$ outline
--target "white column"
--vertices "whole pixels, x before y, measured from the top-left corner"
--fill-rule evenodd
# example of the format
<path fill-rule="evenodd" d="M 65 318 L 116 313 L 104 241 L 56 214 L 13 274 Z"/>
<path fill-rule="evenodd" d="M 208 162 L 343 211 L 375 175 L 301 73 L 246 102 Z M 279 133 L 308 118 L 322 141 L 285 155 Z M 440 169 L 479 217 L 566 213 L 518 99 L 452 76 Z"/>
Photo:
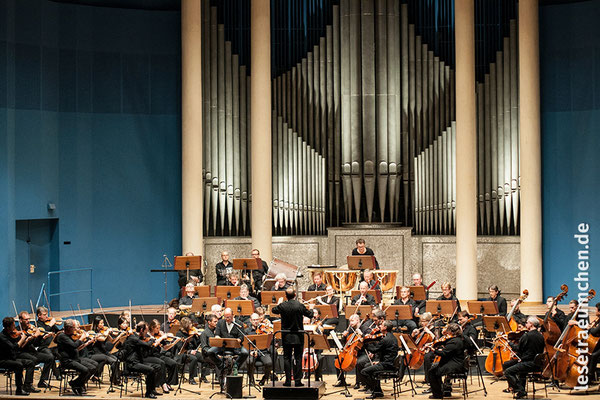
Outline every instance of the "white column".
<path fill-rule="evenodd" d="M 252 247 L 259 250 L 263 259 L 268 261 L 272 259 L 272 189 L 271 130 L 271 73 L 270 0 L 251 0 L 251 7 L 251 123 L 251 173 L 252 195 L 251 215 Z"/>
<path fill-rule="evenodd" d="M 520 130 L 520 187 L 521 193 L 520 214 L 520 234 L 521 290 L 528 289 L 530 293 L 528 301 L 543 302 L 542 259 L 542 226 L 541 191 L 541 150 L 539 64 L 539 39 L 538 0 L 519 1 L 518 35 L 519 39 L 519 100 L 520 110 L 519 114 Z"/>
<path fill-rule="evenodd" d="M 476 127 L 475 67 L 474 26 L 474 0 L 456 0 L 455 5 L 456 94 L 456 191 L 456 281 L 457 297 L 462 300 L 477 300 L 477 285 L 478 281 L 477 266 L 477 188 Z"/>
<path fill-rule="evenodd" d="M 202 164 L 202 96 L 201 65 L 201 2 L 197 0 L 182 0 L 181 5 L 182 85 L 182 253 L 191 252 L 197 255 L 203 255 L 203 187 Z"/>

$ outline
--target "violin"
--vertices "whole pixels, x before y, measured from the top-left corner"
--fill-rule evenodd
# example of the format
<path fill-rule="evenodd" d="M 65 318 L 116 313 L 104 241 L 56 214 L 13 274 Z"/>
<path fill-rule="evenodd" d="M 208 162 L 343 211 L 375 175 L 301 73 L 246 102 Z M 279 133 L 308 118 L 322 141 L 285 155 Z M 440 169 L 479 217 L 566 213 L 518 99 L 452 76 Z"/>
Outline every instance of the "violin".
<path fill-rule="evenodd" d="M 259 334 L 272 334 L 273 332 L 273 327 L 269 322 L 265 321 L 260 324 L 256 330 L 256 333 Z"/>

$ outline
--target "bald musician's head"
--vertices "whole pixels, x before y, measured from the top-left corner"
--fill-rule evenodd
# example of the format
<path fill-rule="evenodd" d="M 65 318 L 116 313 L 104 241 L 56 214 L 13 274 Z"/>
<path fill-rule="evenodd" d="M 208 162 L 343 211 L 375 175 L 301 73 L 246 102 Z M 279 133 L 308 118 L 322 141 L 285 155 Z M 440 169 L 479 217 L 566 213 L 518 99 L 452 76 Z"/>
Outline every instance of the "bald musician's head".
<path fill-rule="evenodd" d="M 226 322 L 228 323 L 232 323 L 233 319 L 233 313 L 231 309 L 232 308 L 226 308 L 223 312 L 223 316 Z"/>

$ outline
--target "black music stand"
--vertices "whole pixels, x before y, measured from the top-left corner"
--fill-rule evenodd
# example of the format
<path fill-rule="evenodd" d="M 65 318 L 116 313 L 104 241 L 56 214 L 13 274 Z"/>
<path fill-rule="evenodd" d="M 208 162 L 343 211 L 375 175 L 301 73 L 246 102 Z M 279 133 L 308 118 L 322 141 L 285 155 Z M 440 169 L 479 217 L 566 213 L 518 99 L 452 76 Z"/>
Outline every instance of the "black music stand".
<path fill-rule="evenodd" d="M 215 286 L 215 297 L 222 300 L 232 300 L 236 297 L 240 297 L 240 286 Z"/>
<path fill-rule="evenodd" d="M 475 315 L 475 314 L 488 315 L 497 315 L 499 311 L 496 301 L 467 301 L 467 306 L 469 313 Z"/>
<path fill-rule="evenodd" d="M 400 330 L 399 329 L 398 324 L 399 320 L 413 320 L 412 309 L 410 305 L 393 305 L 386 308 L 385 311 L 386 316 L 386 320 L 396 320 L 396 329 Z"/>
<path fill-rule="evenodd" d="M 357 314 L 362 319 L 363 314 L 364 315 L 369 315 L 371 312 L 373 307 L 369 305 L 358 305 L 360 306 L 352 305 L 346 305 L 345 307 L 346 313 L 346 317 L 348 320 L 350 315 Z"/>
<path fill-rule="evenodd" d="M 209 344 L 211 347 L 226 348 L 234 349 L 235 348 L 240 348 L 241 344 L 239 340 L 235 338 L 220 338 L 210 337 L 209 340 Z M 233 397 L 230 394 L 224 391 L 224 385 L 220 385 L 220 391 L 212 394 L 209 398 L 210 400 L 216 395 L 222 394 L 223 395 L 230 399 Z M 228 375 L 224 378 L 227 379 Z"/>
<path fill-rule="evenodd" d="M 150 272 L 159 272 L 164 274 L 164 285 L 165 293 L 163 305 L 163 323 L 165 323 L 167 319 L 168 297 L 168 285 L 167 272 L 180 272 L 175 269 L 171 269 L 173 266 L 169 260 L 166 254 L 163 257 L 163 261 L 160 269 L 150 269 Z"/>

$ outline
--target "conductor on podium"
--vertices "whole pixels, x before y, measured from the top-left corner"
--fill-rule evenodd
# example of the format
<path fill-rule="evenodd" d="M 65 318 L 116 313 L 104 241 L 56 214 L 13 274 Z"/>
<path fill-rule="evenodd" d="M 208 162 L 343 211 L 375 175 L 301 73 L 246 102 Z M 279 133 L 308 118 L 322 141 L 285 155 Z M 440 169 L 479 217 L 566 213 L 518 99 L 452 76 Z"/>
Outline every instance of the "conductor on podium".
<path fill-rule="evenodd" d="M 302 375 L 302 366 L 301 361 L 303 350 L 304 337 L 303 328 L 303 316 L 311 318 L 313 313 L 302 304 L 295 299 L 296 294 L 293 288 L 287 288 L 285 292 L 287 301 L 285 301 L 273 308 L 272 312 L 281 316 L 281 320 L 282 338 L 283 342 L 285 379 L 284 386 L 291 386 L 292 364 L 293 366 L 293 374 L 296 387 L 304 386 L 301 381 Z"/>

